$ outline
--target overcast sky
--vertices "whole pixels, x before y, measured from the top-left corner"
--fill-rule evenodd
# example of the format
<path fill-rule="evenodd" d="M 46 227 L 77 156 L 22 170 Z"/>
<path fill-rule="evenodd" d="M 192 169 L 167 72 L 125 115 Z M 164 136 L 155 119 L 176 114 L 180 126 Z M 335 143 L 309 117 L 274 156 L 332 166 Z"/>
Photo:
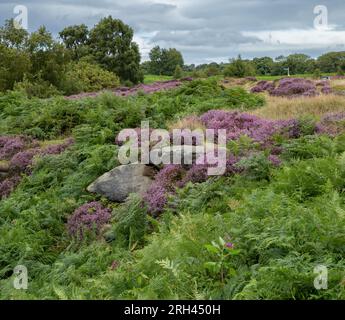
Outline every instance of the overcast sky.
<path fill-rule="evenodd" d="M 236 0 L 76 0 L 24 0 L 12 1 L 0 0 L 0 21 L 2 25 L 5 19 L 15 17 L 13 10 L 16 5 L 25 5 L 28 10 L 28 25 L 31 32 L 41 25 L 45 25 L 55 36 L 64 26 L 84 23 L 91 27 L 102 17 L 110 15 L 123 21 L 133 27 L 135 34 L 135 39 L 140 45 L 143 60 L 147 59 L 149 50 L 156 45 L 163 47 L 174 47 L 183 52 L 186 63 L 201 63 L 225 61 L 240 54 L 246 58 L 269 55 L 274 58 L 282 54 L 301 52 L 316 56 L 324 52 L 345 50 L 345 0 Z M 314 20 L 318 15 L 313 12 L 316 5 L 325 5 L 328 10 L 328 24 L 323 23 L 323 29 L 315 28 Z"/>

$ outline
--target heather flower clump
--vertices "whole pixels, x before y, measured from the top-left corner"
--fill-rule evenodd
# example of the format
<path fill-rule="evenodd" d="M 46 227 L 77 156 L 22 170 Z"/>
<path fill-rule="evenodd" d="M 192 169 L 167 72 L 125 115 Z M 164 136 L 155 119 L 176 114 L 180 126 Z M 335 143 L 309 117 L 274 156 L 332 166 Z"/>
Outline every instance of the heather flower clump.
<path fill-rule="evenodd" d="M 18 154 L 14 155 L 10 162 L 10 166 L 11 170 L 18 172 L 29 172 L 31 167 L 33 163 L 33 159 L 40 151 L 39 147 L 34 149 L 31 149 L 17 153 Z"/>
<path fill-rule="evenodd" d="M 184 81 L 191 81 L 194 79 L 190 78 L 184 78 L 183 81 L 177 80 L 160 81 L 150 84 L 140 84 L 132 88 L 127 87 L 123 87 L 117 88 L 111 91 L 117 96 L 122 96 L 124 97 L 136 95 L 140 92 L 147 94 L 168 90 L 174 89 L 182 85 Z M 95 97 L 101 94 L 103 92 L 101 91 L 98 92 L 82 93 L 70 96 L 65 98 L 70 100 L 74 100 L 89 97 Z"/>
<path fill-rule="evenodd" d="M 25 146 L 25 143 L 21 137 L 13 137 L 3 136 L 1 137 L 0 138 L 0 159 L 5 160 L 9 159 L 18 152 L 22 150 Z"/>
<path fill-rule="evenodd" d="M 166 166 L 156 175 L 155 180 L 147 192 L 144 196 L 144 199 L 148 206 L 149 211 L 154 215 L 155 215 L 161 212 L 166 204 L 168 195 L 173 192 L 178 182 L 182 180 L 186 172 L 186 170 L 180 165 L 175 165 L 171 164 Z"/>
<path fill-rule="evenodd" d="M 75 141 L 72 139 L 68 139 L 62 143 L 48 146 L 44 148 L 39 147 L 38 141 L 32 139 L 24 136 L 0 136 L 0 160 L 6 160 L 8 164 L 1 170 L 3 171 L 0 177 L 0 198 L 7 197 L 21 181 L 21 174 L 31 174 L 34 158 L 37 156 L 56 155 L 62 152 Z"/>
<path fill-rule="evenodd" d="M 270 91 L 270 94 L 274 96 L 283 96 L 293 98 L 291 97 L 302 96 L 314 96 L 318 94 L 316 88 L 315 83 L 314 85 L 313 81 L 300 78 L 284 78 L 279 81 L 278 86 L 274 89 Z"/>
<path fill-rule="evenodd" d="M 199 119 L 205 128 L 217 130 L 222 129 L 226 130 L 227 143 L 234 143 L 240 146 L 244 137 L 250 138 L 247 142 L 247 148 L 242 148 L 239 153 L 233 155 L 232 150 L 227 149 L 226 162 L 220 165 L 216 150 L 201 156 L 203 161 L 199 158 L 193 164 L 188 166 L 178 165 L 166 165 L 156 176 L 154 182 L 143 198 L 148 205 L 148 209 L 153 215 L 157 215 L 162 212 L 167 203 L 169 195 L 174 194 L 176 189 L 184 187 L 188 183 L 201 183 L 209 179 L 208 170 L 211 167 L 224 167 L 225 170 L 223 175 L 228 176 L 245 173 L 251 168 L 255 171 L 258 168 L 265 168 L 264 176 L 267 177 L 269 167 L 279 167 L 282 162 L 279 156 L 283 151 L 283 147 L 277 142 L 277 137 L 280 136 L 278 140 L 285 139 L 295 139 L 302 135 L 302 130 L 300 121 L 294 119 L 288 120 L 270 120 L 262 119 L 256 116 L 235 111 L 211 110 L 200 116 Z M 247 168 L 241 164 L 247 164 Z M 217 141 L 217 137 L 215 137 L 215 144 Z M 254 177 L 261 176 L 256 174 Z"/>
<path fill-rule="evenodd" d="M 328 94 L 332 93 L 332 90 L 329 81 L 325 81 L 315 82 L 311 80 L 300 78 L 283 78 L 277 82 L 277 86 L 273 81 L 261 81 L 256 84 L 251 90 L 252 93 L 268 92 L 270 95 L 275 96 L 286 97 L 290 98 L 302 96 L 307 97 L 313 97 L 319 95 L 320 93 L 324 94 Z M 320 90 L 316 89 L 320 86 Z"/>
<path fill-rule="evenodd" d="M 267 146 L 272 140 L 273 136 L 280 134 L 286 134 L 290 137 L 299 137 L 299 132 L 298 121 L 292 120 L 282 120 L 278 121 L 262 119 L 256 116 L 244 113 L 236 112 L 231 112 L 219 110 L 211 110 L 200 117 L 201 120 L 207 128 L 216 130 L 221 129 L 227 129 L 227 141 L 237 140 L 242 136 L 246 136 L 259 143 L 263 146 Z"/>
<path fill-rule="evenodd" d="M 262 80 L 263 81 L 259 81 L 251 90 L 252 93 L 259 93 L 263 92 L 268 91 L 268 92 L 274 89 L 275 87 L 273 82 Z"/>
<path fill-rule="evenodd" d="M 3 198 L 7 197 L 16 187 L 19 183 L 21 179 L 20 176 L 16 175 L 12 176 L 5 179 L 6 180 L 0 181 L 0 199 Z"/>
<path fill-rule="evenodd" d="M 339 113 L 333 113 L 325 115 L 317 125 L 316 128 L 316 132 L 320 134 L 326 134 L 331 136 L 335 136 L 337 135 L 345 132 L 345 112 L 341 112 Z"/>
<path fill-rule="evenodd" d="M 98 236 L 101 232 L 103 227 L 110 221 L 111 217 L 111 213 L 110 209 L 104 207 L 98 202 L 92 202 L 83 205 L 74 211 L 74 212 L 69 218 L 67 224 L 67 228 L 69 233 L 71 237 L 81 240 L 85 238 L 88 234 L 92 234 Z"/>

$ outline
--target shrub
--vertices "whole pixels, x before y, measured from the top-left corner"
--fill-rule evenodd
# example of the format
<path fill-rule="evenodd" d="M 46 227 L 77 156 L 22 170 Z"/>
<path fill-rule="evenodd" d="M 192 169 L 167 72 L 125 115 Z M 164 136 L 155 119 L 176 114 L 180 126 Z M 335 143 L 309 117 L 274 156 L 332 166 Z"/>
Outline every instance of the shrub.
<path fill-rule="evenodd" d="M 222 95 L 225 99 L 227 106 L 231 106 L 233 108 L 237 108 L 243 110 L 249 110 L 257 108 L 263 106 L 265 103 L 265 99 L 261 96 L 248 93 L 246 90 L 240 87 L 234 87 L 229 89 L 228 89 L 223 92 Z"/>
<path fill-rule="evenodd" d="M 32 79 L 24 78 L 22 82 L 15 83 L 14 90 L 20 91 L 25 93 L 25 95 L 29 98 L 35 97 L 42 98 L 49 98 L 53 96 L 57 96 L 62 94 L 60 90 L 51 83 L 40 78 L 31 80 Z"/>
<path fill-rule="evenodd" d="M 299 161 L 295 164 L 289 167 L 284 167 L 282 171 L 277 172 L 276 179 L 274 185 L 276 191 L 283 192 L 300 200 L 305 200 L 308 198 L 318 196 L 326 192 L 331 188 L 341 191 L 345 186 L 344 181 L 345 175 L 343 169 L 340 169 L 338 161 L 334 158 L 323 158 L 319 159 L 311 159 Z"/>
<path fill-rule="evenodd" d="M 116 243 L 130 249 L 139 245 L 144 244 L 144 238 L 147 233 L 149 228 L 147 214 L 147 208 L 142 205 L 142 199 L 137 195 L 132 195 L 123 206 L 115 210 L 114 218 L 115 222 L 113 229 L 113 234 L 115 238 Z"/>
<path fill-rule="evenodd" d="M 82 61 L 80 62 L 71 64 L 66 74 L 63 86 L 63 90 L 65 94 L 69 95 L 81 92 L 85 92 L 98 91 L 104 89 L 115 88 L 120 85 L 120 81 L 118 77 L 113 73 L 109 71 L 103 69 L 98 65 Z"/>
<path fill-rule="evenodd" d="M 273 165 L 277 166 L 281 165 L 278 157 L 274 156 L 267 157 L 264 153 L 257 153 L 245 158 L 242 158 L 236 165 L 242 170 L 246 177 L 253 180 L 258 180 L 269 179 L 270 175 L 270 169 Z"/>
<path fill-rule="evenodd" d="M 173 77 L 175 78 L 173 79 L 181 79 L 183 76 L 183 71 L 180 65 L 177 65 L 175 69 Z"/>

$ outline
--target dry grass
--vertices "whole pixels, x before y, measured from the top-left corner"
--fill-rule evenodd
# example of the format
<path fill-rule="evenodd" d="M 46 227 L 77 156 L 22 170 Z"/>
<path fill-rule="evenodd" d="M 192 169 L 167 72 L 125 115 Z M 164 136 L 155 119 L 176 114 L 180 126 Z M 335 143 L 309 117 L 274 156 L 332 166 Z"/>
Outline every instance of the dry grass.
<path fill-rule="evenodd" d="M 249 91 L 257 82 L 249 81 L 247 79 L 243 78 L 226 78 L 219 82 L 219 84 L 227 89 L 240 86 L 241 87 Z"/>
<path fill-rule="evenodd" d="M 344 92 L 345 90 L 345 79 L 340 79 L 338 80 L 332 80 L 331 82 L 331 86 L 334 91 L 340 92 Z"/>
<path fill-rule="evenodd" d="M 311 97 L 303 97 L 290 99 L 279 97 L 273 97 L 266 95 L 266 105 L 263 107 L 252 112 L 251 113 L 264 118 L 271 119 L 286 119 L 297 118 L 303 116 L 310 115 L 318 117 L 328 113 L 345 111 L 345 97 L 338 95 L 325 95 L 309 98 Z"/>
<path fill-rule="evenodd" d="M 193 131 L 194 130 L 199 129 L 204 130 L 206 129 L 203 123 L 199 120 L 197 116 L 193 115 L 187 117 L 179 120 L 178 121 L 170 122 L 167 127 L 171 131 L 174 129 L 189 129 Z"/>

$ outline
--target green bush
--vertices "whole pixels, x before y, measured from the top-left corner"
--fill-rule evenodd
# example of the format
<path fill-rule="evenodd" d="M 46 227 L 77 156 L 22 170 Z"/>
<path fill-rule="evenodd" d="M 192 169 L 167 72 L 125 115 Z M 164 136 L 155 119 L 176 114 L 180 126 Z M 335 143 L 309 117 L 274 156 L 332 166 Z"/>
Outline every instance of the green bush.
<path fill-rule="evenodd" d="M 24 77 L 23 81 L 19 82 L 14 85 L 14 90 L 20 91 L 25 93 L 25 95 L 29 98 L 35 97 L 42 98 L 48 98 L 54 96 L 61 95 L 61 92 L 53 85 L 49 82 L 39 78 L 36 80 L 29 80 L 28 78 Z"/>
<path fill-rule="evenodd" d="M 224 97 L 227 106 L 232 106 L 230 107 L 242 110 L 249 110 L 257 108 L 262 106 L 266 103 L 264 97 L 259 95 L 250 93 L 248 92 L 244 89 L 240 87 L 232 87 L 234 88 L 227 89 L 223 91 L 222 97 Z"/>
<path fill-rule="evenodd" d="M 99 65 L 81 61 L 80 62 L 71 64 L 66 72 L 64 81 L 62 85 L 63 90 L 66 95 L 69 95 L 81 92 L 87 92 L 98 91 L 103 89 L 114 88 L 118 87 L 120 83 L 120 79 L 113 73 L 109 71 L 102 69 Z"/>
<path fill-rule="evenodd" d="M 278 192 L 283 192 L 295 197 L 301 201 L 307 200 L 308 198 L 318 196 L 329 191 L 330 188 L 334 188 L 340 192 L 345 186 L 345 173 L 344 168 L 342 168 L 337 158 L 314 158 L 316 159 L 311 159 L 299 161 L 289 167 L 285 167 L 276 173 L 276 179 L 274 183 L 275 190 Z"/>

